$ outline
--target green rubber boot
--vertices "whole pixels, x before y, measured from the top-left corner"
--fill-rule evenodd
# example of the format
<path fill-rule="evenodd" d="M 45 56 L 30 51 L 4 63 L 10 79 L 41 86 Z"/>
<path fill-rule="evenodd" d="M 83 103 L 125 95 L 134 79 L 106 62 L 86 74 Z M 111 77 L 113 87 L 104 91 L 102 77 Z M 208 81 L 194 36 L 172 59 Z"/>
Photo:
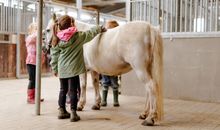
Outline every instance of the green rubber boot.
<path fill-rule="evenodd" d="M 113 97 L 114 101 L 113 106 L 115 107 L 119 107 L 120 106 L 118 101 L 118 97 L 119 93 L 118 90 L 113 90 Z"/>
<path fill-rule="evenodd" d="M 102 97 L 101 106 L 105 106 L 103 107 L 107 106 L 107 100 L 108 90 L 102 90 Z"/>

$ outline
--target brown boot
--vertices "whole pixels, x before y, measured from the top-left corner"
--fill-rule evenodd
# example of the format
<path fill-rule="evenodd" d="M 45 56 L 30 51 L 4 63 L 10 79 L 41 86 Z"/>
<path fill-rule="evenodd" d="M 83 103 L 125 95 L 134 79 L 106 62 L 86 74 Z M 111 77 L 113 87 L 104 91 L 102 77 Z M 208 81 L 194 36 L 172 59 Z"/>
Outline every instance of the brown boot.
<path fill-rule="evenodd" d="M 70 113 L 65 110 L 67 109 L 63 108 L 59 108 L 58 111 L 59 109 L 58 119 L 65 119 L 70 118 Z"/>
<path fill-rule="evenodd" d="M 80 116 L 77 115 L 76 110 L 72 110 L 71 113 L 70 121 L 73 122 L 79 121 L 80 120 Z"/>

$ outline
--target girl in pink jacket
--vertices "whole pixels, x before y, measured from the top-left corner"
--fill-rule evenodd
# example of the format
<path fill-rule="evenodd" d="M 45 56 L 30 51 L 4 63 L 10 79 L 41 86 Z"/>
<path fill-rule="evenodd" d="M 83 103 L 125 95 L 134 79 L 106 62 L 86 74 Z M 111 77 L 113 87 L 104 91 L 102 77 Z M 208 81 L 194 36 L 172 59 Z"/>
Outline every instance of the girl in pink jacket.
<path fill-rule="evenodd" d="M 37 24 L 35 23 L 33 23 L 29 25 L 28 30 L 28 36 L 25 41 L 26 42 L 27 54 L 26 61 L 27 69 L 29 77 L 29 81 L 27 93 L 27 103 L 32 104 L 36 103 L 35 102 L 35 81 L 36 65 L 36 50 L 37 34 Z M 43 101 L 43 99 L 40 100 Z"/>

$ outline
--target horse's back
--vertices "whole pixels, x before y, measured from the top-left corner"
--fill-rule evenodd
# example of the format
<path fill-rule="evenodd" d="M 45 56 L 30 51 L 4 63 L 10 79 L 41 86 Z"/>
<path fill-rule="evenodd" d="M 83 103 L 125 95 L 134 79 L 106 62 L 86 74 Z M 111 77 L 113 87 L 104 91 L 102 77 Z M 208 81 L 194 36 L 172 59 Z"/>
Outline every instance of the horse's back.
<path fill-rule="evenodd" d="M 106 32 L 102 34 L 97 35 L 94 39 L 85 45 L 84 46 L 84 55 L 86 63 L 90 69 L 92 69 L 101 73 L 114 75 L 128 72 L 131 68 L 131 63 L 136 59 L 141 58 L 143 57 L 136 57 L 144 54 L 144 58 L 145 56 L 146 50 L 145 49 L 146 43 L 149 43 L 151 26 L 148 22 L 134 21 L 136 22 L 130 22 L 124 25 L 111 29 Z"/>
<path fill-rule="evenodd" d="M 121 39 L 127 39 L 135 41 L 138 39 L 138 40 L 144 38 L 142 37 L 148 35 L 148 34 L 150 31 L 152 27 L 150 23 L 142 21 L 132 21 L 134 22 L 129 22 L 126 24 L 121 26 L 120 28 L 120 32 L 118 36 Z"/>

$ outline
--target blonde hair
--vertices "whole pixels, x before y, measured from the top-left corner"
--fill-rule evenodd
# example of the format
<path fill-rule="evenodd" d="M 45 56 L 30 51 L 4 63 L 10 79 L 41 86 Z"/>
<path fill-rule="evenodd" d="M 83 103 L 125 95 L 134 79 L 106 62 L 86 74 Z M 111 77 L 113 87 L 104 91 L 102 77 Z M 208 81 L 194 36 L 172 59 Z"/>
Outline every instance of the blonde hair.
<path fill-rule="evenodd" d="M 28 26 L 28 35 L 30 35 L 36 32 L 37 32 L 37 23 L 34 22 L 32 23 Z"/>
<path fill-rule="evenodd" d="M 105 26 L 108 30 L 109 29 L 119 26 L 118 22 L 114 20 L 110 20 L 106 22 Z"/>

